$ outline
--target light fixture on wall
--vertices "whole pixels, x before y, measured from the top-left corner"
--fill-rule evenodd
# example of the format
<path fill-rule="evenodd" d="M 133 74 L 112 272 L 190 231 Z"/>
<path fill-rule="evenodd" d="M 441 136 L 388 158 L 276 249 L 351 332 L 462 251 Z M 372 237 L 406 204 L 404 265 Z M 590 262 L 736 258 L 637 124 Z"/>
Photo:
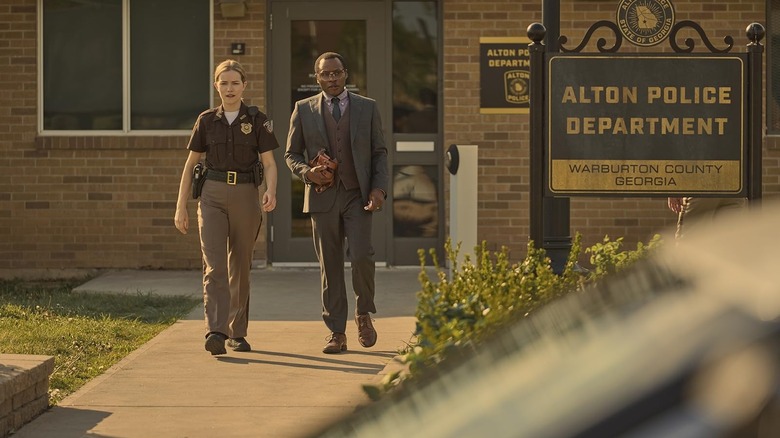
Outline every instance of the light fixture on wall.
<path fill-rule="evenodd" d="M 220 8 L 221 14 L 223 18 L 243 18 L 246 13 L 246 2 L 243 0 L 222 0 L 220 3 Z"/>

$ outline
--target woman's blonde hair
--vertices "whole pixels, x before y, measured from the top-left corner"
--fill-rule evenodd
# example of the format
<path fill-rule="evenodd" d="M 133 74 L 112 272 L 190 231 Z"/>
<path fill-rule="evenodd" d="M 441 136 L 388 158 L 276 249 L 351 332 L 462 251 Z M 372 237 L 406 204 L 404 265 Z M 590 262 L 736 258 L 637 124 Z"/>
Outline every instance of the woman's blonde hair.
<path fill-rule="evenodd" d="M 247 82 L 245 69 L 237 60 L 227 59 L 219 64 L 216 68 L 214 74 L 214 81 L 215 83 L 219 81 L 219 76 L 223 73 L 227 71 L 235 71 L 239 73 L 241 77 L 242 82 L 246 83 Z"/>

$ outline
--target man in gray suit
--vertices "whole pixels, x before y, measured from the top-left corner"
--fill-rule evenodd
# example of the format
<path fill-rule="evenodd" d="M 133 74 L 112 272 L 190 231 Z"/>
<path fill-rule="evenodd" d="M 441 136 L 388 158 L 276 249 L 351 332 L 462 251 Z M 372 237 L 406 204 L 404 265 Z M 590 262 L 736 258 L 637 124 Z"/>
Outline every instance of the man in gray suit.
<path fill-rule="evenodd" d="M 352 284 L 356 299 L 355 321 L 358 327 L 358 341 L 365 348 L 375 345 L 377 336 L 369 313 L 377 313 L 374 302 L 375 288 L 375 273 L 374 252 L 371 242 L 373 212 L 381 210 L 387 196 L 388 176 L 387 152 L 378 109 L 374 100 L 346 91 L 345 86 L 348 75 L 346 63 L 341 55 L 329 51 L 319 56 L 314 65 L 314 72 L 323 91 L 314 96 L 296 102 L 291 118 L 286 148 L 285 159 L 288 166 L 305 184 L 303 212 L 311 215 L 314 245 L 321 271 L 322 314 L 324 322 L 331 332 L 323 349 L 324 353 L 339 353 L 347 349 L 346 330 L 348 307 L 344 274 L 345 237 L 347 242 L 346 252 L 352 267 Z M 328 168 L 322 165 L 311 166 L 308 162 L 324 149 L 338 163 L 333 186 L 325 188 Z"/>

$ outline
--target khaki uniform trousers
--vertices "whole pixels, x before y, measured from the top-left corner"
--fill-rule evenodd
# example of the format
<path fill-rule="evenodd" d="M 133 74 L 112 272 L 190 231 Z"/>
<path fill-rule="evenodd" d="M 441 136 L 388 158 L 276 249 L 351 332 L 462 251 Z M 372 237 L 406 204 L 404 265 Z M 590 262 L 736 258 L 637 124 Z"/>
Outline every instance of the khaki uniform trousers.
<path fill-rule="evenodd" d="M 252 183 L 243 183 L 232 185 L 219 181 L 207 180 L 204 184 L 198 208 L 198 219 L 203 261 L 204 311 L 207 332 L 218 332 L 233 338 L 246 337 L 249 316 L 250 274 L 254 245 L 259 234 L 262 218 L 258 188 Z"/>

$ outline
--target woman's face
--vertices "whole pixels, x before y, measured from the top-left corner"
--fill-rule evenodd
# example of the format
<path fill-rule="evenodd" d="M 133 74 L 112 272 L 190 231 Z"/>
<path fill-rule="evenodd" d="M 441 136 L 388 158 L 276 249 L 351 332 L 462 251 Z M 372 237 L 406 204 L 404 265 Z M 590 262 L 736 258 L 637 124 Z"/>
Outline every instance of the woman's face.
<path fill-rule="evenodd" d="M 246 87 L 246 83 L 242 81 L 240 73 L 233 70 L 229 70 L 220 74 L 214 85 L 219 94 L 223 107 L 226 111 L 240 109 L 241 99 L 244 91 Z"/>

